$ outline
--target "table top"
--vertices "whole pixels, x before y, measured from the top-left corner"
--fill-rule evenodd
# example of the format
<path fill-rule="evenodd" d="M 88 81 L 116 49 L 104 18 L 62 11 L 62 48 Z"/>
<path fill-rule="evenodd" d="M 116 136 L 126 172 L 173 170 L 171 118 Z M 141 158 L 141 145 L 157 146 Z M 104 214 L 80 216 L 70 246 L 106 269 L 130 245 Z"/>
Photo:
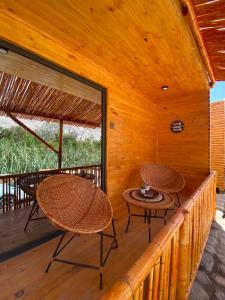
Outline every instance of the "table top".
<path fill-rule="evenodd" d="M 39 173 L 23 175 L 19 178 L 17 182 L 21 189 L 26 193 L 32 197 L 36 197 L 36 190 L 39 183 L 46 178 L 50 176 L 64 174 L 66 174 L 62 172 L 58 172 L 50 171 L 49 172 Z M 80 172 L 82 173 L 72 174 L 81 177 L 88 180 L 94 180 L 95 176 L 94 174 L 84 172 Z"/>
<path fill-rule="evenodd" d="M 123 194 L 125 201 L 132 205 L 139 207 L 156 210 L 161 209 L 166 209 L 170 208 L 174 205 L 175 201 L 175 197 L 172 195 L 164 193 L 159 193 L 163 195 L 163 199 L 157 202 L 151 202 L 150 199 L 143 197 L 139 196 L 138 199 L 134 198 L 132 194 L 134 191 L 138 191 L 140 189 L 138 188 L 130 188 L 126 190 L 125 190 Z"/>

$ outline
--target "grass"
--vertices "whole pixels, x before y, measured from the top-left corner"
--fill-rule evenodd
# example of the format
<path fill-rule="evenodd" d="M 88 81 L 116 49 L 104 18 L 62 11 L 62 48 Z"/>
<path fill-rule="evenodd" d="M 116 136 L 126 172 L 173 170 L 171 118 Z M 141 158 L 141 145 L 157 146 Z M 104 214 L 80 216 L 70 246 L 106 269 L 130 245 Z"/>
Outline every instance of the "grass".
<path fill-rule="evenodd" d="M 23 173 L 37 171 L 41 169 L 52 169 L 57 168 L 57 155 L 38 141 L 30 134 L 20 127 L 15 126 L 10 128 L 4 128 L 0 127 L 0 173 L 4 174 Z M 62 167 L 66 167 L 97 164 L 100 164 L 101 158 L 101 142 L 92 139 L 78 140 L 77 137 L 71 134 L 64 134 L 63 141 L 63 148 Z M 58 132 L 53 128 L 43 127 L 38 133 L 40 135 L 50 144 L 57 149 L 58 145 Z"/>

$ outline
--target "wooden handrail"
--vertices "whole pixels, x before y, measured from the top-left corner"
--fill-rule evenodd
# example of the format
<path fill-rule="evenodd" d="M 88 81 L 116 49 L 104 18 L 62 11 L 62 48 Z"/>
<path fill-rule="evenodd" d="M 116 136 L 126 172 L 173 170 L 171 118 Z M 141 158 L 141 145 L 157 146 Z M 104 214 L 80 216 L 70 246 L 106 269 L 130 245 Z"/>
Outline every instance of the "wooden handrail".
<path fill-rule="evenodd" d="M 21 186 L 18 185 L 18 178 L 25 175 L 29 177 L 37 174 L 54 173 L 52 174 L 64 172 L 71 174 L 75 174 L 75 175 L 80 173 L 84 170 L 89 173 L 93 174 L 94 176 L 93 182 L 99 187 L 101 186 L 101 165 L 87 165 L 85 166 L 81 166 L 65 168 L 45 170 L 20 174 L 9 174 L 0 176 L 0 184 L 2 185 L 1 189 L 0 200 L 0 213 L 4 213 L 9 211 L 13 209 L 18 209 L 25 206 L 30 205 L 33 200 L 31 196 L 21 189 Z"/>
<path fill-rule="evenodd" d="M 205 189 L 205 188 L 216 176 L 216 172 L 214 171 L 212 171 L 208 176 L 201 184 L 192 194 L 182 205 L 181 208 L 185 211 L 186 211 L 190 212 L 191 208 L 192 208 L 194 203 L 196 200 Z"/>
<path fill-rule="evenodd" d="M 189 291 L 195 277 L 204 248 L 214 216 L 215 212 L 216 172 L 212 172 L 182 206 L 178 210 L 167 224 L 157 235 L 152 242 L 127 273 L 123 275 L 111 289 L 100 300 L 126 300 L 134 299 L 143 300 L 145 289 L 145 298 L 149 300 L 154 299 L 161 299 L 180 300 L 187 299 Z"/>
<path fill-rule="evenodd" d="M 135 291 L 138 286 L 138 281 L 141 282 L 145 280 L 149 273 L 149 271 L 157 261 L 162 254 L 165 246 L 172 238 L 174 234 L 178 229 L 182 223 L 184 219 L 183 213 L 179 212 L 174 215 L 170 222 L 169 221 L 168 226 L 164 227 L 155 238 L 149 247 L 145 251 L 139 259 L 127 273 L 125 276 L 126 280 L 129 284 L 132 290 Z"/>
<path fill-rule="evenodd" d="M 79 169 L 92 168 L 101 167 L 101 165 L 87 165 L 83 166 L 69 167 L 68 168 L 52 169 L 41 170 L 37 171 L 24 173 L 20 173 L 8 174 L 0 175 L 0 179 L 11 178 L 18 177 L 24 175 L 30 175 L 38 173 L 43 173 L 51 171 L 53 172 L 61 170 L 61 171 L 74 170 Z"/>

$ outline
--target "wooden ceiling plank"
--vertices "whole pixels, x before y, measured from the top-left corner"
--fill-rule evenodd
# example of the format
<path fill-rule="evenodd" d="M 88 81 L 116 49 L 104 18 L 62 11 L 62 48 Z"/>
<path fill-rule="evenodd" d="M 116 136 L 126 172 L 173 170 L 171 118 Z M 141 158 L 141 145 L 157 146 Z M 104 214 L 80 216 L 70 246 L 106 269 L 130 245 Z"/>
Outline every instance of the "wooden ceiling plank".
<path fill-rule="evenodd" d="M 201 22 L 202 21 L 206 21 L 210 19 L 211 20 L 215 20 L 224 19 L 224 10 L 218 10 L 220 11 L 215 11 L 208 13 L 200 15 L 197 15 L 197 20 Z"/>
<path fill-rule="evenodd" d="M 192 0 L 194 6 L 199 6 L 200 5 L 209 3 L 215 1 L 213 0 Z"/>
<path fill-rule="evenodd" d="M 173 95 L 208 89 L 208 79 L 196 46 L 188 27 L 183 18 L 180 5 L 177 1 L 160 0 L 122 1 L 108 1 L 104 0 L 94 1 L 59 1 L 53 6 L 50 1 L 41 1 L 36 0 L 30 1 L 22 0 L 18 1 L 6 0 L 1 8 L 4 19 L 10 18 L 39 33 L 44 37 L 57 43 L 72 52 L 75 60 L 84 59 L 99 67 L 137 92 L 155 98 L 162 95 L 161 86 L 165 84 L 170 85 Z M 146 82 L 151 82 L 151 85 L 146 85 Z M 104 86 L 104 77 L 101 82 Z M 52 22 L 53 18 L 58 22 Z M 166 23 L 161 21 L 167 19 Z M 152 88 L 154 85 L 154 93 Z"/>
<path fill-rule="evenodd" d="M 221 1 L 207 3 L 206 5 L 200 5 L 195 7 L 196 14 L 200 16 L 203 15 L 214 12 L 217 12 L 224 9 L 225 5 L 225 0 L 219 0 Z"/>
<path fill-rule="evenodd" d="M 201 22 L 199 20 L 198 23 L 201 30 L 203 29 L 201 28 L 217 29 L 218 28 L 225 28 L 225 17 L 223 20 L 217 21 L 210 20 Z M 202 32 L 204 33 L 204 29 L 203 30 Z"/>

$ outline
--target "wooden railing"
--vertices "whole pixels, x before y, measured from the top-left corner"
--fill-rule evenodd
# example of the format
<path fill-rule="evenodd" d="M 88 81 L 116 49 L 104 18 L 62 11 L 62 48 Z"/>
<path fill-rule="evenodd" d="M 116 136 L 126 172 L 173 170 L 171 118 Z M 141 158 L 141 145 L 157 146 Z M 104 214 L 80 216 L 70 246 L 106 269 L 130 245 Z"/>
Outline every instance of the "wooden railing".
<path fill-rule="evenodd" d="M 170 299 L 183 300 L 187 298 L 196 275 L 211 225 L 215 215 L 216 205 L 216 175 L 213 171 L 190 198 L 179 209 L 168 223 L 158 234 L 140 258 L 136 262 L 133 266 L 114 286 L 110 291 L 103 296 L 102 300 L 140 300 L 144 299 L 151 300 L 163 300 Z"/>
<path fill-rule="evenodd" d="M 101 185 L 101 165 L 91 165 L 89 166 L 85 166 L 73 167 L 58 169 L 45 170 L 36 172 L 25 173 L 21 174 L 3 175 L 0 176 L 0 213 L 4 213 L 14 209 L 17 209 L 29 205 L 33 199 L 27 194 L 23 191 L 21 189 L 17 183 L 18 178 L 23 175 L 31 176 L 38 173 L 41 174 L 52 172 L 53 173 L 59 173 L 64 172 L 71 174 L 78 174 L 84 171 L 91 174 L 95 175 L 94 182 L 99 188 Z"/>

